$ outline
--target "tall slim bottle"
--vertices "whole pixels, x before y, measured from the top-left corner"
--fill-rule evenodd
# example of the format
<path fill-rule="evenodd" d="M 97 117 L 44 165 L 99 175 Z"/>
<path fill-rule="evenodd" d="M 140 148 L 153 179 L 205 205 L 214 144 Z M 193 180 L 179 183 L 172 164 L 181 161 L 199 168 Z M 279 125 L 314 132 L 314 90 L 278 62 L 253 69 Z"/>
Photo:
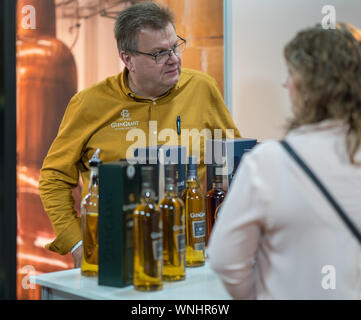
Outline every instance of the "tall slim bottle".
<path fill-rule="evenodd" d="M 185 251 L 186 247 L 185 224 L 184 202 L 177 196 L 176 177 L 176 164 L 168 164 L 165 168 L 165 195 L 159 204 L 163 220 L 163 279 L 167 281 L 179 281 L 185 279 Z"/>
<path fill-rule="evenodd" d="M 81 274 L 85 276 L 96 276 L 98 273 L 98 218 L 99 186 L 99 166 L 101 162 L 99 158 L 100 149 L 97 150 L 89 161 L 90 170 L 89 189 L 89 193 L 84 198 L 81 203 L 81 228 L 83 245 L 83 250 L 81 268 Z"/>
<path fill-rule="evenodd" d="M 185 205 L 186 225 L 186 266 L 191 267 L 202 266 L 205 262 L 205 255 L 204 253 L 206 237 L 206 218 L 204 197 L 200 189 L 197 174 L 197 156 L 190 156 L 188 161 L 187 174 L 186 188 L 183 194 L 183 200 Z"/>
<path fill-rule="evenodd" d="M 155 202 L 155 191 L 154 184 L 155 178 L 154 167 L 150 166 L 141 166 L 142 180 L 141 202 L 135 209 L 133 213 L 133 219 L 134 225 L 133 229 L 134 245 L 134 265 L 133 284 L 135 289 L 141 291 L 152 291 L 161 290 L 163 286 L 162 277 L 163 261 L 163 232 L 162 217 L 158 206 Z"/>
<path fill-rule="evenodd" d="M 217 209 L 223 201 L 227 193 L 223 189 L 223 185 L 222 176 L 220 171 L 222 171 L 222 165 L 215 164 L 212 166 L 213 172 L 212 189 L 207 193 L 206 198 L 207 205 L 206 209 L 207 215 L 207 237 L 206 241 L 207 245 L 216 217 L 216 211 Z"/>

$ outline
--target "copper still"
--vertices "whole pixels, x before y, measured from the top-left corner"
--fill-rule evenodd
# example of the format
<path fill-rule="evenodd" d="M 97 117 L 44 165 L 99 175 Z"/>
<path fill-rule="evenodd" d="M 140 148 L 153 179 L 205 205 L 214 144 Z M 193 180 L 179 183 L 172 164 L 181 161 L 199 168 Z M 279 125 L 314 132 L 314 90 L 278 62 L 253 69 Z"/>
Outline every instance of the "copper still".
<path fill-rule="evenodd" d="M 73 267 L 71 256 L 62 257 L 45 249 L 44 244 L 53 240 L 54 234 L 49 220 L 43 209 L 38 192 L 38 181 L 40 168 L 50 146 L 56 135 L 68 102 L 77 91 L 77 77 L 75 61 L 71 52 L 62 42 L 56 39 L 56 20 L 54 0 L 18 0 L 17 5 L 17 166 L 17 180 L 18 190 L 17 205 L 18 227 L 17 243 L 18 277 L 17 291 L 18 299 L 35 299 L 40 298 L 40 290 L 25 280 L 31 270 L 35 274 L 62 270 Z M 30 13 L 24 6 L 33 6 L 35 14 L 35 29 L 28 29 L 24 21 L 31 18 Z"/>
<path fill-rule="evenodd" d="M 76 65 L 72 53 L 62 42 L 56 39 L 55 22 L 55 7 L 54 0 L 19 0 L 17 6 L 17 70 L 18 98 L 17 141 L 18 164 L 40 168 L 50 146 L 56 135 L 67 104 L 76 91 L 77 85 Z M 24 29 L 22 25 L 24 17 L 22 9 L 26 4 L 34 7 L 36 11 L 36 29 Z"/>

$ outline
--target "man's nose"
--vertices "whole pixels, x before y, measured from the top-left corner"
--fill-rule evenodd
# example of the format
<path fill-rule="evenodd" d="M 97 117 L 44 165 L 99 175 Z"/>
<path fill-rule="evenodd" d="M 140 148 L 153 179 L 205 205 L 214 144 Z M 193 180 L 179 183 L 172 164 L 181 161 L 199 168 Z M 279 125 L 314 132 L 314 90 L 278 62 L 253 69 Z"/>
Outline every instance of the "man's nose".
<path fill-rule="evenodd" d="M 179 61 L 179 56 L 175 54 L 174 50 L 173 49 L 169 51 L 169 57 L 167 61 L 167 63 L 175 63 Z"/>

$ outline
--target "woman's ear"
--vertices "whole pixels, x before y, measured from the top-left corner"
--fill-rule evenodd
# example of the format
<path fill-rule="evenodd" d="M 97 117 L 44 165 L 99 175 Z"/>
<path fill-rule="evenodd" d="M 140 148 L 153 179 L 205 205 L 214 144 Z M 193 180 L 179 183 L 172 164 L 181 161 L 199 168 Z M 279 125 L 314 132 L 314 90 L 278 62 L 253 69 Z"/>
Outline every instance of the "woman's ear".
<path fill-rule="evenodd" d="M 134 66 L 133 62 L 132 57 L 130 54 L 125 51 L 121 51 L 120 53 L 120 57 L 122 61 L 126 67 L 129 71 L 134 71 Z"/>

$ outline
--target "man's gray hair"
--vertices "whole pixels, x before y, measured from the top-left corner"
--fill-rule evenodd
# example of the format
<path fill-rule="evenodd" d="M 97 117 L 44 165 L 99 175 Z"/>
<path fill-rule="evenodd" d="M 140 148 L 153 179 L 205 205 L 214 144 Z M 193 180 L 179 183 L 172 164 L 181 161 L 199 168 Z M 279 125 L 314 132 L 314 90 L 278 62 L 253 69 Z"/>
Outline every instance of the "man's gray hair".
<path fill-rule="evenodd" d="M 137 37 L 139 29 L 146 27 L 152 28 L 156 30 L 165 29 L 170 22 L 174 27 L 174 17 L 172 12 L 166 7 L 161 6 L 153 2 L 148 2 L 143 2 L 132 5 L 126 8 L 118 14 L 115 24 L 114 33 L 116 39 L 119 52 L 124 51 L 133 52 L 137 50 Z"/>

